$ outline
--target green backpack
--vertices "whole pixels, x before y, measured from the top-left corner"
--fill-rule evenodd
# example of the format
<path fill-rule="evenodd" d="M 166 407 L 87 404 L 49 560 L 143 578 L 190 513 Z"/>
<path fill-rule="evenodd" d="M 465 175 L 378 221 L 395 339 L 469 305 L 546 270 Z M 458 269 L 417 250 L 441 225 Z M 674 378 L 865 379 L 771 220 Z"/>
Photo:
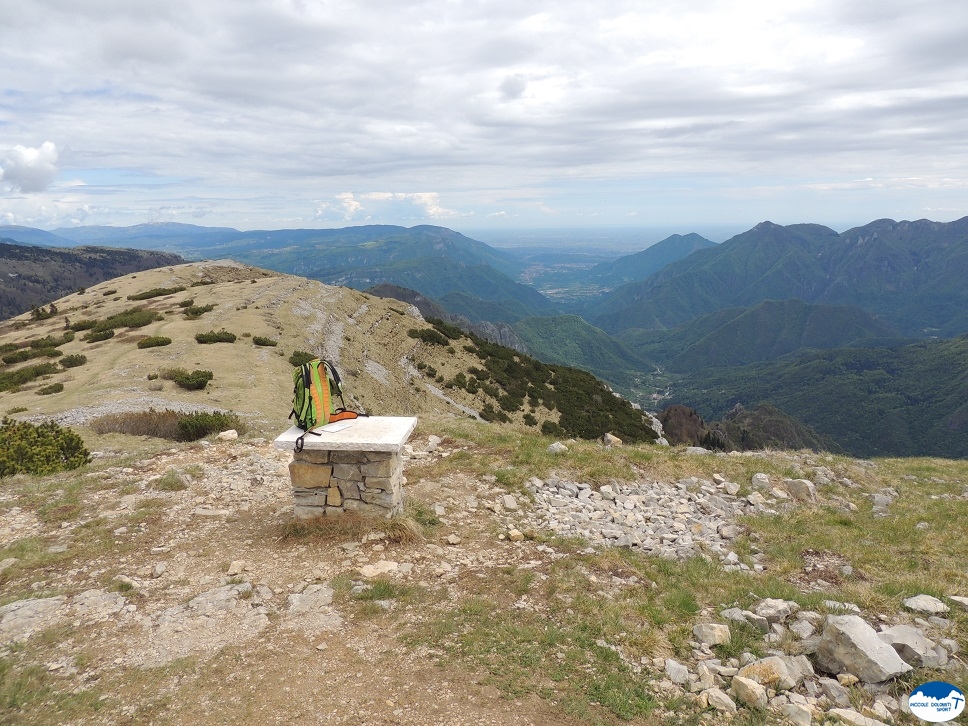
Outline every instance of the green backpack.
<path fill-rule="evenodd" d="M 295 420 L 295 425 L 305 432 L 320 435 L 312 429 L 335 421 L 358 418 L 361 414 L 347 410 L 341 388 L 341 380 L 337 371 L 327 360 L 315 359 L 294 368 L 293 373 L 294 388 L 292 409 L 289 418 Z M 297 450 L 302 450 L 302 435 L 297 441 Z M 337 395 L 342 406 L 338 407 L 334 404 Z"/>

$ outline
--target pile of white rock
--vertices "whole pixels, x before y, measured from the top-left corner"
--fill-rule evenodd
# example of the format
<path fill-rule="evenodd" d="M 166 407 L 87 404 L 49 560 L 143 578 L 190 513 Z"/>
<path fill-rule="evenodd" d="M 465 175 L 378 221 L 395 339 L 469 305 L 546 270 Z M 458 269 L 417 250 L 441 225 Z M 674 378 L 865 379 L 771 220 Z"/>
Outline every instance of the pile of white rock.
<path fill-rule="evenodd" d="M 716 473 L 709 480 L 691 476 L 674 483 L 653 481 L 628 484 L 615 482 L 595 490 L 590 484 L 563 480 L 553 476 L 545 480 L 531 478 L 526 485 L 535 497 L 536 525 L 563 535 L 583 537 L 594 545 L 626 547 L 669 559 L 685 559 L 699 554 L 716 555 L 727 569 L 763 571 L 755 552 L 752 565 L 743 562 L 730 548 L 730 542 L 745 531 L 735 522 L 738 516 L 759 513 L 773 513 L 801 502 L 816 501 L 816 485 L 807 479 L 784 479 L 773 484 L 767 474 L 758 473 L 753 476 L 749 493 L 741 496 L 741 486 Z"/>
<path fill-rule="evenodd" d="M 684 691 L 695 695 L 700 705 L 731 714 L 744 707 L 755 711 L 770 712 L 791 722 L 805 726 L 824 715 L 832 721 L 867 726 L 882 726 L 893 721 L 899 712 L 909 712 L 905 695 L 899 699 L 891 695 L 891 680 L 919 667 L 963 672 L 964 664 L 957 658 L 958 643 L 944 636 L 953 624 L 939 615 L 948 612 L 948 606 L 932 596 L 920 595 L 903 601 L 908 612 L 898 616 L 912 622 L 880 623 L 878 630 L 868 623 L 855 605 L 835 602 L 823 603 L 830 614 L 802 611 L 796 602 L 776 599 L 761 600 L 750 609 L 728 608 L 718 614 L 724 622 L 704 622 L 693 627 L 693 662 L 688 666 L 673 659 L 657 659 L 652 665 L 663 670 L 665 677 L 658 685 L 661 691 L 672 693 Z M 730 622 L 750 624 L 764 633 L 768 656 L 760 659 L 748 652 L 724 662 L 711 649 L 731 642 Z M 850 687 L 861 689 L 860 698 L 851 699 Z M 858 701 L 866 702 L 859 710 L 851 705 Z M 951 598 L 959 605 L 964 598 Z M 943 637 L 930 638 L 936 632 Z"/>

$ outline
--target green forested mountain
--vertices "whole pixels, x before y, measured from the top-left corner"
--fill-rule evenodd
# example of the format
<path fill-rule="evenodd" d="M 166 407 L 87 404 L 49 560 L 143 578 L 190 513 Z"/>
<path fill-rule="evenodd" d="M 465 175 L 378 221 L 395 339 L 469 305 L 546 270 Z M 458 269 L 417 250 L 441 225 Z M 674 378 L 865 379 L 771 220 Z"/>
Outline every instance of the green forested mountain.
<path fill-rule="evenodd" d="M 742 365 L 758 361 L 772 360 L 801 349 L 813 348 L 821 349 L 900 342 L 899 336 L 868 313 L 853 307 L 809 304 L 797 299 L 765 301 L 749 308 L 729 308 L 705 315 L 672 330 L 653 330 L 633 329 L 624 331 L 617 336 L 639 355 L 673 371 L 690 372 L 706 367 Z"/>
<path fill-rule="evenodd" d="M 938 456 L 957 458 L 968 456 L 968 335 L 946 340 L 927 340 L 897 347 L 842 349 L 794 354 L 778 360 L 740 367 L 708 368 L 684 377 L 674 389 L 673 401 L 694 407 L 709 419 L 721 417 L 738 403 L 749 408 L 766 401 L 832 438 L 853 456 Z"/>
<path fill-rule="evenodd" d="M 653 368 L 654 364 L 638 355 L 619 341 L 574 315 L 548 317 L 532 317 L 523 319 L 514 324 L 513 329 L 535 357 L 545 362 L 562 364 L 587 370 L 617 386 L 628 387 L 636 375 Z"/>
<path fill-rule="evenodd" d="M 611 333 L 636 328 L 671 328 L 718 309 L 752 306 L 765 300 L 798 298 L 807 302 L 856 306 L 878 316 L 883 323 L 911 338 L 935 334 L 947 337 L 968 330 L 968 266 L 968 217 L 952 223 L 879 221 L 840 234 L 820 225 L 779 226 L 766 221 L 714 248 L 701 250 L 668 266 L 647 280 L 624 285 L 602 299 L 584 314 L 587 319 Z"/>
<path fill-rule="evenodd" d="M 586 273 L 582 278 L 587 282 L 593 282 L 604 287 L 613 287 L 638 280 L 643 280 L 658 272 L 670 264 L 684 258 L 698 250 L 715 247 L 715 243 L 695 233 L 683 235 L 675 234 L 639 252 L 621 257 L 615 260 L 598 264 Z"/>
<path fill-rule="evenodd" d="M 527 315 L 553 314 L 557 310 L 547 299 L 531 287 L 518 283 L 486 264 L 468 264 L 443 256 L 406 259 L 379 266 L 336 269 L 317 268 L 309 272 L 306 276 L 331 284 L 347 286 L 363 290 L 377 284 L 387 283 L 412 289 L 438 301 L 452 313 L 466 316 L 474 322 L 484 319 L 511 322 Z M 474 300 L 490 303 L 485 315 L 480 313 L 481 305 Z M 469 303 L 462 309 L 459 303 L 463 300 Z"/>
<path fill-rule="evenodd" d="M 130 273 L 185 262 L 182 258 L 171 254 L 138 250 L 83 247 L 68 249 L 13 244 L 10 240 L 0 240 L 0 267 L 4 271 L 0 276 L 0 320 L 4 320 L 55 300 L 81 288 Z"/>
<path fill-rule="evenodd" d="M 249 243 L 249 250 L 239 249 L 230 255 L 235 259 L 280 271 L 323 279 L 317 275 L 340 271 L 385 267 L 411 260 L 434 258 L 444 258 L 468 266 L 487 265 L 507 275 L 516 275 L 524 265 L 514 256 L 446 228 L 426 225 L 409 228 L 382 225 L 377 226 L 352 227 L 336 230 L 282 230 L 274 232 L 245 233 L 256 240 L 263 236 L 276 248 L 260 248 L 257 244 Z"/>

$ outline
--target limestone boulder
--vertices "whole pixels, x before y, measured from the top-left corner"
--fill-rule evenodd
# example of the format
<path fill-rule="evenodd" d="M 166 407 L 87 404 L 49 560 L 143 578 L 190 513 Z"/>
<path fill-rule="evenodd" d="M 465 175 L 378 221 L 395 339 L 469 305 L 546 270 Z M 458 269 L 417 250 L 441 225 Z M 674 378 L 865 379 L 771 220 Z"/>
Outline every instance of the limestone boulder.
<path fill-rule="evenodd" d="M 699 642 L 709 645 L 720 645 L 730 642 L 731 635 L 729 627 L 725 624 L 711 623 L 705 623 L 694 626 L 693 631 L 694 635 Z"/>
<path fill-rule="evenodd" d="M 765 687 L 753 680 L 738 675 L 732 679 L 731 690 L 741 704 L 750 708 L 761 710 L 765 710 L 768 704 L 768 695 Z"/>
<path fill-rule="evenodd" d="M 924 594 L 920 594 L 906 599 L 902 602 L 906 607 L 912 610 L 929 615 L 942 615 L 948 612 L 950 608 L 940 600 L 932 596 Z"/>
<path fill-rule="evenodd" d="M 818 665 L 823 671 L 834 674 L 851 673 L 868 683 L 878 683 L 912 670 L 911 666 L 904 662 L 893 648 L 878 637 L 873 628 L 857 615 L 828 616 L 815 656 Z"/>
<path fill-rule="evenodd" d="M 799 606 L 796 602 L 777 599 L 768 598 L 761 601 L 755 606 L 753 611 L 758 615 L 764 618 L 771 623 L 783 622 L 793 614 L 799 610 Z"/>
<path fill-rule="evenodd" d="M 778 690 L 789 690 L 796 687 L 798 682 L 797 675 L 791 672 L 785 659 L 777 656 L 772 656 L 767 658 L 758 660 L 745 666 L 739 670 L 738 676 L 751 680 L 761 685 Z"/>
<path fill-rule="evenodd" d="M 908 625 L 897 625 L 880 632 L 878 635 L 881 640 L 891 646 L 905 662 L 914 667 L 921 667 L 934 668 L 939 667 L 941 663 L 937 649 L 937 644 L 925 637 L 919 629 Z"/>

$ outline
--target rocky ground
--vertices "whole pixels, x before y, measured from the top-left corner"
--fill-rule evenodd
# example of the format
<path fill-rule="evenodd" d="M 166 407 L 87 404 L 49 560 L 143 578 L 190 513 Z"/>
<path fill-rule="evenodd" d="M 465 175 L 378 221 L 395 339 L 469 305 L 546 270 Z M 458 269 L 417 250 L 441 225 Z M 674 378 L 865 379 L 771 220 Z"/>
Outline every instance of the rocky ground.
<path fill-rule="evenodd" d="M 717 473 L 719 457 L 696 457 L 696 467 L 709 473 L 666 482 L 647 479 L 601 486 L 552 476 L 529 479 L 526 491 L 508 490 L 493 477 L 434 467 L 467 448 L 460 441 L 422 435 L 409 450 L 407 496 L 437 522 L 423 539 L 404 542 L 375 526 L 353 537 L 293 535 L 288 452 L 275 450 L 265 439 L 220 440 L 176 447 L 131 461 L 105 450 L 83 480 L 77 517 L 53 524 L 27 507 L 7 507 L 0 528 L 0 547 L 30 542 L 23 555 L 1 561 L 0 654 L 18 674 L 41 668 L 46 695 L 19 710 L 6 704 L 5 717 L 36 723 L 143 723 L 496 724 L 578 724 L 553 700 L 501 691 L 474 667 L 457 665 L 438 648 L 401 637 L 428 619 L 427 606 L 406 603 L 394 596 L 365 598 L 378 584 L 433 593 L 433 609 L 453 609 L 465 602 L 472 585 L 514 570 L 545 578 L 552 564 L 575 553 L 534 532 L 583 537 L 587 550 L 619 546 L 675 562 L 701 553 L 726 569 L 760 574 L 771 567 L 760 551 L 736 552 L 732 544 L 745 530 L 741 517 L 816 503 L 818 483 L 857 486 L 816 459 L 800 457 L 803 479 L 762 475 L 737 483 Z M 824 613 L 803 610 L 793 601 L 765 598 L 748 609 L 702 610 L 688 646 L 692 657 L 628 657 L 621 648 L 607 644 L 645 681 L 662 706 L 642 722 L 678 722 L 672 703 L 682 703 L 716 721 L 737 712 L 806 724 L 822 718 L 866 725 L 905 719 L 904 704 L 879 683 L 916 668 L 939 669 L 964 685 L 964 671 L 951 609 L 966 606 L 957 596 L 944 602 L 929 597 L 908 603 L 903 615 L 887 618 L 836 602 L 824 603 Z M 767 656 L 716 657 L 715 647 L 748 625 L 761 632 Z M 821 589 L 851 566 L 820 550 L 802 574 L 801 587 Z M 600 584 L 608 598 L 642 582 L 621 573 Z M 509 606 L 525 612 L 542 604 L 524 593 Z M 862 707 L 846 689 L 866 683 L 871 696 Z M 875 506 L 891 507 L 891 493 L 880 493 Z M 17 496 L 6 484 L 0 504 Z M 849 511 L 851 503 L 833 496 L 832 503 Z"/>

